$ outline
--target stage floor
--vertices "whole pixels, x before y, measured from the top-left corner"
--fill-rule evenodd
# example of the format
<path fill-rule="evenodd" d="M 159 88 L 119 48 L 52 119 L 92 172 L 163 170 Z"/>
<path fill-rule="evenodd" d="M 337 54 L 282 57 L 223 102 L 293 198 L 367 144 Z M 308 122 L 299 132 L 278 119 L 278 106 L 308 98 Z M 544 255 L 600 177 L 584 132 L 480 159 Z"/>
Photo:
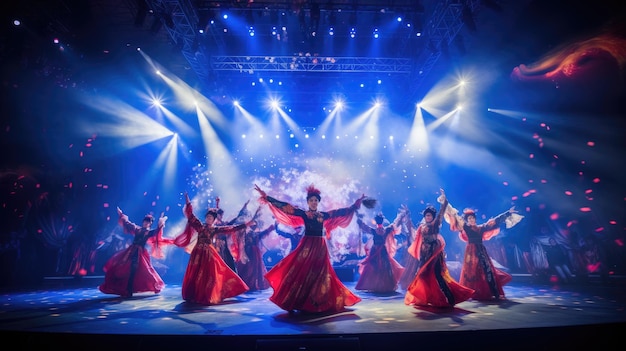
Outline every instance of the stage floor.
<path fill-rule="evenodd" d="M 217 305 L 203 306 L 186 303 L 181 299 L 181 286 L 169 284 L 160 294 L 144 293 L 128 298 L 102 294 L 97 288 L 100 280 L 82 281 L 80 286 L 59 285 L 39 290 L 4 293 L 0 296 L 0 336 L 26 348 L 55 345 L 67 349 L 116 347 L 150 349 L 274 350 L 377 350 L 406 344 L 451 347 L 469 343 L 475 347 L 507 343 L 506 349 L 558 349 L 573 344 L 577 346 L 621 340 L 618 329 L 626 330 L 626 285 L 619 280 L 610 284 L 590 283 L 582 285 L 555 286 L 547 284 L 534 284 L 526 278 L 516 277 L 504 288 L 508 299 L 499 303 L 464 302 L 451 309 L 416 308 L 405 305 L 403 291 L 387 295 L 357 292 L 363 301 L 341 313 L 326 315 L 287 313 L 269 301 L 271 290 L 246 293 Z M 356 282 L 343 282 L 352 290 Z"/>

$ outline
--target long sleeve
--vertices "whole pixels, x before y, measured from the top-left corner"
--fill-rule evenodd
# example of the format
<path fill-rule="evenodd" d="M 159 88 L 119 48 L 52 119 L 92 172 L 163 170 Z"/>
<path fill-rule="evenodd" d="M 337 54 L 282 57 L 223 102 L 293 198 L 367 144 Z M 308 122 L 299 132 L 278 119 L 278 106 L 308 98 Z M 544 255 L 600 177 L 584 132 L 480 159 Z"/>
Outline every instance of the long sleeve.
<path fill-rule="evenodd" d="M 348 226 L 352 220 L 353 216 L 360 207 L 361 201 L 357 200 L 352 206 L 344 208 L 333 210 L 327 212 L 328 218 L 324 221 L 324 225 L 326 232 L 326 237 L 330 239 L 330 233 L 338 227 L 344 228 Z"/>
<path fill-rule="evenodd" d="M 202 228 L 202 224 L 198 218 L 193 214 L 193 209 L 191 204 L 186 204 L 184 208 L 184 213 L 187 219 L 187 223 L 183 232 L 174 239 L 174 244 L 179 247 L 184 247 L 188 246 L 191 242 L 194 233 L 199 232 Z"/>
<path fill-rule="evenodd" d="M 125 233 L 135 235 L 136 233 L 141 227 L 132 222 L 130 222 L 127 215 L 124 214 L 119 216 L 118 222 L 122 227 Z"/>
<path fill-rule="evenodd" d="M 442 220 L 443 216 L 446 210 L 448 205 L 448 201 L 446 197 L 445 196 L 441 196 L 437 199 L 441 204 L 440 210 L 437 213 L 436 218 L 435 216 L 433 227 L 437 229 L 437 233 L 440 226 L 441 228 Z M 442 201 L 440 199 L 443 197 Z"/>
<path fill-rule="evenodd" d="M 260 200 L 267 203 L 271 212 L 279 223 L 290 226 L 295 227 L 304 225 L 304 220 L 301 215 L 295 213 L 304 211 L 297 209 L 289 203 L 278 200 L 270 196 L 266 196 Z"/>

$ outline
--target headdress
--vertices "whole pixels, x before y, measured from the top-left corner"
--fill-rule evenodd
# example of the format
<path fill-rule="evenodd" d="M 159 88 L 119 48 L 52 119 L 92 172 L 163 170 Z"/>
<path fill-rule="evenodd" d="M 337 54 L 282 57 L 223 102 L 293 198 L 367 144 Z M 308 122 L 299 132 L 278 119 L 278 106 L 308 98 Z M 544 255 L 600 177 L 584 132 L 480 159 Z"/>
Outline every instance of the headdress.
<path fill-rule="evenodd" d="M 469 208 L 467 208 L 463 210 L 463 218 L 466 219 L 470 216 L 476 217 L 476 214 L 474 210 Z"/>
<path fill-rule="evenodd" d="M 427 205 L 425 209 L 422 212 L 422 214 L 424 217 L 427 213 L 431 213 L 433 217 L 435 217 L 437 212 L 437 211 L 434 206 L 430 205 Z"/>
<path fill-rule="evenodd" d="M 319 189 L 315 188 L 316 187 L 312 184 L 306 188 L 307 192 L 307 196 L 306 198 L 307 200 L 312 197 L 317 197 L 318 200 L 321 200 L 321 193 Z"/>
<path fill-rule="evenodd" d="M 205 216 L 206 217 L 207 215 L 211 215 L 215 218 L 217 218 L 218 210 L 217 208 L 209 208 L 206 213 Z"/>
<path fill-rule="evenodd" d="M 383 224 L 385 218 L 383 214 L 380 212 L 374 217 L 376 224 L 380 225 Z"/>
<path fill-rule="evenodd" d="M 150 214 L 148 214 L 144 217 L 143 221 L 147 221 L 151 223 L 155 222 L 154 221 L 154 217 Z"/>

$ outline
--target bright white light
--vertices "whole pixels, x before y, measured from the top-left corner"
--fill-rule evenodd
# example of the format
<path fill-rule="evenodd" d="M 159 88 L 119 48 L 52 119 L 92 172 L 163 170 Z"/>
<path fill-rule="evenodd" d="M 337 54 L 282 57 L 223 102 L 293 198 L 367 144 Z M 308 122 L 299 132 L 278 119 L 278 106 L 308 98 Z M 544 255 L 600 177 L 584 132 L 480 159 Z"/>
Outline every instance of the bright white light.
<path fill-rule="evenodd" d="M 397 17 L 397 22 L 402 22 L 402 17 L 398 16 L 400 17 Z"/>
<path fill-rule="evenodd" d="M 235 106 L 239 106 L 240 104 L 238 100 L 234 100 L 233 103 Z"/>
<path fill-rule="evenodd" d="M 336 100 L 335 103 L 335 109 L 339 109 L 338 110 L 343 108 L 344 104 L 342 100 Z"/>
<path fill-rule="evenodd" d="M 379 85 L 382 84 L 382 80 L 379 79 L 377 82 Z"/>
<path fill-rule="evenodd" d="M 17 19 L 13 21 L 13 23 L 15 26 L 19 26 L 21 25 L 21 21 Z"/>

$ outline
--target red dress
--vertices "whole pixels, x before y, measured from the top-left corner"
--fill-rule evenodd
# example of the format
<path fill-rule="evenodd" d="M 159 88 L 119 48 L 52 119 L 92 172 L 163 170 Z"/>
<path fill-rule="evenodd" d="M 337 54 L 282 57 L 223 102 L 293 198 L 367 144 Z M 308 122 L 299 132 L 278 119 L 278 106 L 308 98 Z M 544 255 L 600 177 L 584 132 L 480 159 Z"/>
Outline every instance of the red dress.
<path fill-rule="evenodd" d="M 386 227 L 380 225 L 375 228 L 371 227 L 359 220 L 359 224 L 363 230 L 368 231 L 373 235 L 373 245 L 369 250 L 366 257 L 359 263 L 359 269 L 360 277 L 354 289 L 382 293 L 394 292 L 398 287 L 398 282 L 405 268 L 392 257 L 395 249 L 394 236 L 397 230 L 394 224 Z"/>
<path fill-rule="evenodd" d="M 150 292 L 159 293 L 163 288 L 165 284 L 160 276 L 154 268 L 151 262 L 151 255 L 145 247 L 147 242 L 151 243 L 152 255 L 159 259 L 161 252 L 158 247 L 158 243 L 157 239 L 161 237 L 163 226 L 150 230 L 139 226 L 129 221 L 127 216 L 123 215 L 119 220 L 120 225 L 123 227 L 125 232 L 134 236 L 133 243 L 129 247 L 114 254 L 104 265 L 103 270 L 105 273 L 104 282 L 99 286 L 99 290 L 106 294 L 114 294 L 126 297 L 138 292 Z"/>
<path fill-rule="evenodd" d="M 467 243 L 464 254 L 464 258 L 460 278 L 460 283 L 475 290 L 472 299 L 480 301 L 498 300 L 506 297 L 502 287 L 507 284 L 512 280 L 512 276 L 507 273 L 496 268 L 491 259 L 483 242 L 492 238 L 500 232 L 499 226 L 510 216 L 509 212 L 503 213 L 483 224 L 471 226 L 467 224 L 458 216 L 449 216 L 450 213 L 455 214 L 457 213 L 452 207 L 446 214 L 446 220 L 451 223 L 451 230 L 460 231 L 459 236 L 463 241 Z"/>
<path fill-rule="evenodd" d="M 408 247 L 406 248 L 407 252 L 401 264 L 403 265 L 404 269 L 399 281 L 399 287 L 403 290 L 407 290 L 409 286 L 414 279 L 418 271 L 420 263 L 418 259 L 409 253 L 408 254 L 408 250 L 411 246 L 411 245 L 415 240 L 415 236 L 416 230 L 413 229 L 413 225 L 410 219 L 410 216 L 407 216 L 407 231 L 408 229 L 407 241 Z"/>
<path fill-rule="evenodd" d="M 416 239 L 409 248 L 409 253 L 420 260 L 420 267 L 414 279 L 408 287 L 405 297 L 405 304 L 409 305 L 441 307 L 450 307 L 471 298 L 474 290 L 460 284 L 450 275 L 445 258 L 445 241 L 439 233 L 442 213 L 447 205 L 446 199 L 441 209 L 437 214 L 436 218 L 430 223 L 421 222 L 417 230 Z"/>
<path fill-rule="evenodd" d="M 267 273 L 266 277 L 274 291 L 270 300 L 282 309 L 287 311 L 326 312 L 339 312 L 344 310 L 346 306 L 352 306 L 362 300 L 341 283 L 332 266 L 326 240 L 322 233 L 325 229 L 328 237 L 333 228 L 348 226 L 360 203 L 347 208 L 339 209 L 326 212 L 302 210 L 268 196 L 260 199 L 266 202 L 279 223 L 296 227 L 305 224 L 305 233 L 298 246 L 279 262 Z"/>
<path fill-rule="evenodd" d="M 270 287 L 269 283 L 265 277 L 267 270 L 259 245 L 262 239 L 274 230 L 274 225 L 271 225 L 263 231 L 251 230 L 246 232 L 244 242 L 245 256 L 241 255 L 240 259 L 236 262 L 237 268 L 237 272 L 244 281 L 252 291 L 266 290 Z"/>
<path fill-rule="evenodd" d="M 185 213 L 188 221 L 184 232 L 174 239 L 174 244 L 180 247 L 185 247 L 191 243 L 193 234 L 197 232 L 197 240 L 190 254 L 189 260 L 183 280 L 182 291 L 182 298 L 186 301 L 205 305 L 218 304 L 227 298 L 239 295 L 249 290 L 246 284 L 224 261 L 211 243 L 213 238 L 219 234 L 234 232 L 246 228 L 245 224 L 226 226 L 209 226 L 203 223 L 193 214 L 191 204 L 186 204 Z"/>

